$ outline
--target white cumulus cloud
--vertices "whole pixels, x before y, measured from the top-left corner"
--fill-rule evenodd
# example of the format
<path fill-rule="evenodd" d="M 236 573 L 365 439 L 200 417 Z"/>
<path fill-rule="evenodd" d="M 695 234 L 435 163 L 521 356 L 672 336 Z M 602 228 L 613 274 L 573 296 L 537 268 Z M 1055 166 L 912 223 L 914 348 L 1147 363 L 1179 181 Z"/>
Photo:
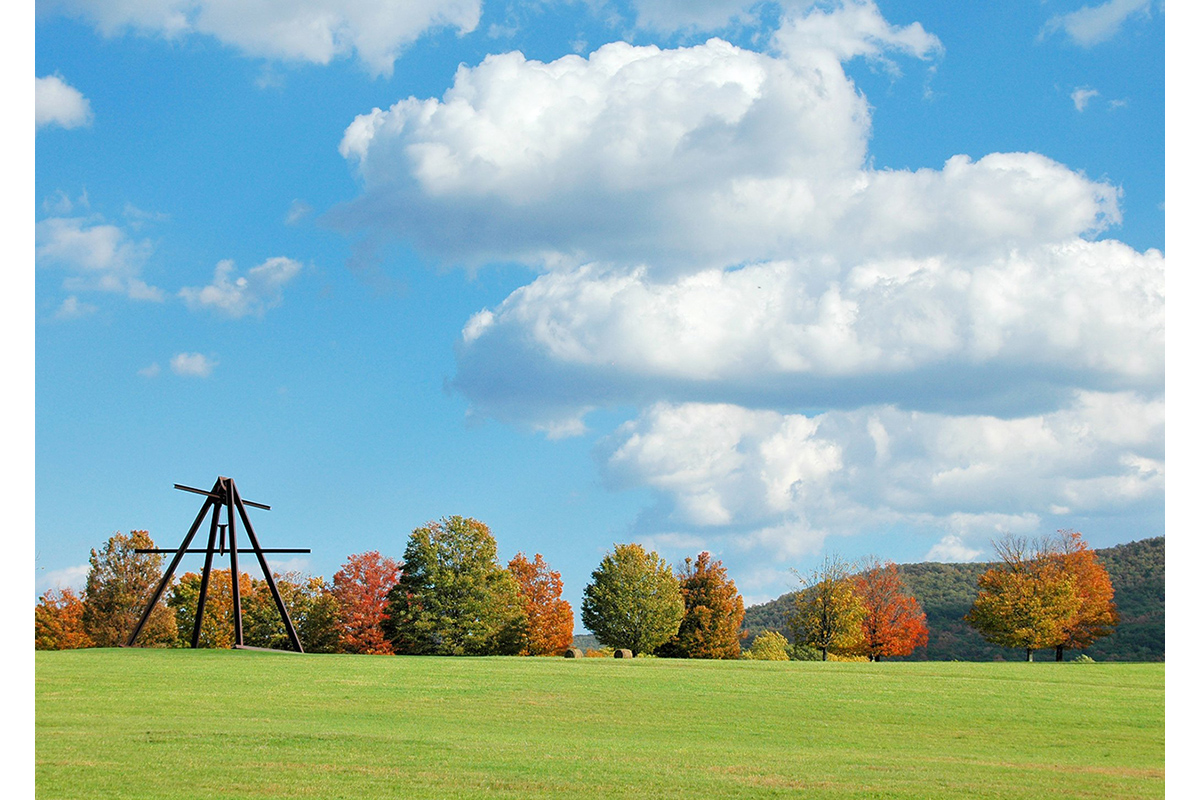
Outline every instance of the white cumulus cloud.
<path fill-rule="evenodd" d="M 924 57 L 941 45 L 921 29 L 889 27 L 873 6 L 854 5 L 829 14 L 817 12 L 783 27 L 776 39 L 791 42 L 780 57 L 756 53 L 714 38 L 701 45 L 666 50 L 617 42 L 603 46 L 585 58 L 571 55 L 543 64 L 515 52 L 489 57 L 476 67 L 462 67 L 442 99 L 411 97 L 359 116 L 347 127 L 340 148 L 362 178 L 363 196 L 333 214 L 340 224 L 407 238 L 444 259 L 476 262 L 504 258 L 552 266 L 596 260 L 644 263 L 654 270 L 691 270 L 826 250 L 859 257 L 991 248 L 997 252 L 1098 231 L 1120 221 L 1118 190 L 1035 153 L 995 153 L 974 161 L 963 155 L 950 157 L 942 170 L 875 170 L 866 163 L 870 108 L 840 67 L 842 58 L 891 50 Z"/>
<path fill-rule="evenodd" d="M 337 224 L 382 239 L 397 237 L 446 262 L 522 261 L 541 270 L 537 277 L 464 323 L 453 385 L 470 400 L 473 413 L 530 425 L 552 436 L 582 434 L 592 409 L 636 409 L 597 449 L 609 486 L 652 488 L 659 500 L 635 524 L 643 540 L 677 548 L 697 543 L 791 560 L 817 551 L 829 536 L 895 529 L 919 532 L 943 559 L 973 558 L 996 535 L 1079 519 L 1162 513 L 1162 410 L 1165 261 L 1159 250 L 1138 251 L 1107 236 L 1121 224 L 1121 189 L 1033 151 L 947 156 L 941 168 L 886 169 L 870 159 L 871 106 L 842 68 L 849 59 L 866 58 L 898 72 L 894 59 L 935 59 L 944 46 L 919 23 L 893 25 L 868 1 L 787 10 L 766 53 L 738 47 L 720 39 L 675 49 L 616 43 L 542 63 L 512 51 L 460 69 L 441 97 L 409 97 L 358 116 L 347 126 L 339 149 L 361 180 L 361 196 L 332 215 Z M 751 6 L 716 2 L 697 5 L 695 13 L 735 22 Z"/>
<path fill-rule="evenodd" d="M 240 318 L 251 314 L 262 317 L 266 309 L 282 303 L 282 289 L 302 270 L 302 265 L 297 261 L 284 257 L 273 257 L 252 268 L 244 276 L 235 275 L 233 260 L 222 260 L 216 267 L 212 283 L 203 287 L 185 287 L 178 292 L 189 308 L 213 310 L 233 318 Z"/>
<path fill-rule="evenodd" d="M 36 257 L 39 264 L 61 268 L 69 273 L 63 284 L 70 291 L 98 290 L 122 293 L 133 299 L 159 301 L 163 299 L 163 291 L 145 283 L 140 276 L 143 265 L 154 249 L 150 240 L 133 241 L 123 229 L 94 217 L 84 217 L 49 217 L 38 222 L 35 229 Z"/>
<path fill-rule="evenodd" d="M 1044 517 L 1068 507 L 1077 515 L 1161 502 L 1164 477 L 1164 403 L 1129 392 L 1078 392 L 1064 408 L 1038 415 L 1007 419 L 992 416 L 928 414 L 883 405 L 811 415 L 747 409 L 733 404 L 657 403 L 615 431 L 600 447 L 605 476 L 613 487 L 650 486 L 670 502 L 665 527 L 726 528 L 746 547 L 765 548 L 789 557 L 812 551 L 828 536 L 897 525 L 945 531 L 939 557 L 961 561 L 998 534 L 1036 530 Z M 880 451 L 880 431 L 886 431 L 887 449 Z"/>
<path fill-rule="evenodd" d="M 50 0 L 45 7 L 89 20 L 105 35 L 113 36 L 127 29 L 154 34 L 171 39 L 192 33 L 209 35 L 252 56 L 326 64 L 336 58 L 355 55 L 372 74 L 391 76 L 395 61 L 406 46 L 430 29 L 453 28 L 462 33 L 473 31 L 479 21 L 482 0 L 236 0 Z"/>
<path fill-rule="evenodd" d="M 1164 378 L 1164 260 L 1159 252 L 1139 253 L 1119 242 L 1074 240 L 979 261 L 956 256 L 837 263 L 829 259 L 761 263 L 728 270 L 712 269 L 672 279 L 654 280 L 645 269 L 603 268 L 595 265 L 545 274 L 466 323 L 459 351 L 458 386 L 477 403 L 504 418 L 528 414 L 527 421 L 544 425 L 583 413 L 599 401 L 616 404 L 691 391 L 732 400 L 749 397 L 770 405 L 842 405 L 919 396 L 949 408 L 974 400 L 985 406 L 1025 389 L 1027 403 L 1043 403 L 1046 387 L 1126 387 L 1155 392 Z"/>
<path fill-rule="evenodd" d="M 217 362 L 200 353 L 190 353 L 182 352 L 177 354 L 170 359 L 170 367 L 175 374 L 186 377 L 195 377 L 206 378 L 210 376 Z"/>
<path fill-rule="evenodd" d="M 89 100 L 77 89 L 71 86 L 58 74 L 45 77 L 35 79 L 35 113 L 36 127 L 41 128 L 48 125 L 57 125 L 67 129 L 89 126 L 94 119 Z"/>

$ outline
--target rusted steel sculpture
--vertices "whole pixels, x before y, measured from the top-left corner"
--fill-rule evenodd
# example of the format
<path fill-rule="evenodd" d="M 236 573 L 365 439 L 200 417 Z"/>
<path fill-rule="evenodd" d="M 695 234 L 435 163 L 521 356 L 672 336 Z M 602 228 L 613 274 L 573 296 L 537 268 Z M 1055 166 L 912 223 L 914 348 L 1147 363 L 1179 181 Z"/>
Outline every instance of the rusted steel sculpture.
<path fill-rule="evenodd" d="M 174 553 L 173 558 L 124 646 L 132 646 L 169 583 L 185 553 L 204 553 L 206 557 L 200 586 L 191 644 L 193 648 L 198 647 L 204 610 L 214 555 L 229 553 L 231 567 L 232 599 L 236 649 L 251 649 L 244 644 L 237 553 L 255 553 L 282 619 L 293 649 L 302 653 L 303 649 L 296 631 L 265 558 L 265 553 L 310 553 L 310 549 L 261 548 L 247 514 L 246 505 L 269 511 L 271 506 L 242 500 L 232 479 L 219 476 L 212 489 L 208 491 L 177 484 L 173 488 L 202 495 L 207 498 L 178 549 L 154 548 L 139 548 L 136 553 Z M 206 515 L 212 511 L 207 548 L 188 549 Z M 235 508 L 252 547 L 238 549 L 236 537 Z M 221 509 L 226 509 L 227 523 L 220 523 Z M 226 528 L 228 532 L 228 548 L 226 544 Z M 218 551 L 218 528 L 220 539 Z"/>

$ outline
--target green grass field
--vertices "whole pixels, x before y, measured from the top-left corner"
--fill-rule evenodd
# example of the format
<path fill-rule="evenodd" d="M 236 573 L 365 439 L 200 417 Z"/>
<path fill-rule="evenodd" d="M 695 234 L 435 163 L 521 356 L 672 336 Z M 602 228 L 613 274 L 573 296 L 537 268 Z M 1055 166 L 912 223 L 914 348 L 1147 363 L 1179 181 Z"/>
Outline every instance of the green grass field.
<path fill-rule="evenodd" d="M 1005 798 L 1034 797 L 1140 798 L 1164 796 L 1164 669 L 1163 664 L 722 662 L 650 659 L 466 658 L 293 655 L 249 652 L 133 649 L 36 653 L 36 777 L 38 798 L 134 798 L 312 797 L 316 798 L 605 797 Z"/>

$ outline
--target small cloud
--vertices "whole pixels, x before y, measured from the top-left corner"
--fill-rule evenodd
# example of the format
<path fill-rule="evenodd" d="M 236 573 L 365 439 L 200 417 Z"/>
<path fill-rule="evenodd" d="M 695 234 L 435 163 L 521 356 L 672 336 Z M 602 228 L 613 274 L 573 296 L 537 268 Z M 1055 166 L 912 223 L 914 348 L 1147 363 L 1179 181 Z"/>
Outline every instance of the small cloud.
<path fill-rule="evenodd" d="M 1091 98 L 1098 96 L 1099 92 L 1088 87 L 1077 87 L 1071 94 L 1072 100 L 1077 111 L 1082 112 L 1087 106 Z"/>
<path fill-rule="evenodd" d="M 203 355 L 199 353 L 180 353 L 171 358 L 170 364 L 172 371 L 178 375 L 188 377 L 209 377 L 217 363 Z"/>
<path fill-rule="evenodd" d="M 1110 0 L 1097 6 L 1085 6 L 1071 13 L 1054 17 L 1046 23 L 1038 39 L 1061 30 L 1076 44 L 1085 47 L 1090 47 L 1113 38 L 1119 31 L 1126 20 L 1136 14 L 1148 15 L 1150 10 L 1150 0 Z"/>
<path fill-rule="evenodd" d="M 516 25 L 502 25 L 493 23 L 489 26 L 486 36 L 491 39 L 508 39 L 513 37 L 519 30 Z"/>
<path fill-rule="evenodd" d="M 159 364 L 155 362 L 139 370 L 138 371 L 138 375 L 149 378 L 157 377 L 161 370 Z"/>
<path fill-rule="evenodd" d="M 73 200 L 63 190 L 57 190 L 54 194 L 45 198 L 42 203 L 43 210 L 52 215 L 63 216 L 72 212 L 77 206 L 85 210 L 91 206 L 85 189 L 78 198 Z"/>
<path fill-rule="evenodd" d="M 924 558 L 925 561 L 948 563 L 968 562 L 977 559 L 982 551 L 967 546 L 958 535 L 947 535 L 931 548 Z"/>
<path fill-rule="evenodd" d="M 53 124 L 68 129 L 90 126 L 93 116 L 89 101 L 81 92 L 65 82 L 59 74 L 35 79 L 35 118 L 37 129 Z"/>
<path fill-rule="evenodd" d="M 312 213 L 313 209 L 309 204 L 299 199 L 295 199 L 290 206 L 285 219 L 285 224 L 291 226 L 296 224 Z"/>
<path fill-rule="evenodd" d="M 161 212 L 157 212 L 145 211 L 127 202 L 124 207 L 123 214 L 132 229 L 136 230 L 141 228 L 144 224 L 149 223 L 168 221 L 170 218 L 168 214 Z"/>
<path fill-rule="evenodd" d="M 214 273 L 214 280 L 210 285 L 202 287 L 184 287 L 178 294 L 192 310 L 205 309 L 214 310 L 232 318 L 240 318 L 250 314 L 261 317 L 267 308 L 273 307 L 282 302 L 282 288 L 300 272 L 301 263 L 285 257 L 274 257 L 250 269 L 245 276 L 234 276 L 234 263 L 231 259 L 219 262 Z"/>
<path fill-rule="evenodd" d="M 1110 110 L 1114 109 L 1128 106 L 1128 99 L 1115 99 L 1109 101 L 1108 106 Z"/>
<path fill-rule="evenodd" d="M 71 588 L 80 592 L 85 588 L 89 565 L 85 563 L 80 565 L 72 566 L 48 572 L 38 577 L 36 584 L 36 591 L 40 594 L 50 589 L 58 589 Z"/>
<path fill-rule="evenodd" d="M 255 87 L 261 90 L 282 88 L 285 84 L 284 77 L 270 64 L 265 65 L 255 81 Z"/>
<path fill-rule="evenodd" d="M 96 311 L 96 307 L 90 304 L 80 302 L 76 296 L 72 295 L 64 300 L 54 316 L 58 319 L 73 319 L 88 315 Z"/>
<path fill-rule="evenodd" d="M 71 273 L 63 282 L 67 291 L 106 291 L 122 293 L 135 300 L 162 301 L 162 291 L 147 284 L 138 277 L 142 266 L 154 250 L 149 240 L 132 241 L 120 227 L 101 222 L 96 217 L 53 217 L 38 221 L 35 230 L 37 263 L 60 267 Z"/>

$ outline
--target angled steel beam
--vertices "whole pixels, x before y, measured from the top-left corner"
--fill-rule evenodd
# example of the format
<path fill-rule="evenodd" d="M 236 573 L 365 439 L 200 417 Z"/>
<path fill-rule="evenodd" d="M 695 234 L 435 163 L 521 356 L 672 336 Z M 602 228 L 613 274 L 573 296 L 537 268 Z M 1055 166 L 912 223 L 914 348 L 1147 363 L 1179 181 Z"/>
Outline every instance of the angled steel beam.
<path fill-rule="evenodd" d="M 204 490 L 179 484 L 174 484 L 175 489 L 186 491 L 211 497 L 213 499 L 221 499 L 218 495 L 213 492 L 209 492 Z M 249 501 L 243 501 L 243 504 L 265 510 L 270 510 L 270 506 Z"/>
<path fill-rule="evenodd" d="M 178 566 L 187 547 L 191 542 L 205 515 L 213 504 L 213 499 L 210 497 L 206 499 L 192 525 L 145 608 L 138 622 L 126 641 L 125 646 L 132 646 L 147 622 L 149 617 Z M 219 486 L 219 481 L 214 486 L 215 491 Z"/>
<path fill-rule="evenodd" d="M 200 585 L 191 643 L 193 649 L 198 648 L 203 615 L 206 603 L 206 597 L 209 584 L 221 505 L 218 502 L 213 510 L 205 561 Z"/>
<path fill-rule="evenodd" d="M 291 643 L 295 651 L 303 653 L 303 648 L 289 614 L 275 583 L 270 569 L 253 529 L 242 501 L 234 483 L 230 479 L 229 484 L 232 503 L 237 509 L 259 562 L 261 568 L 281 616 Z M 233 531 L 233 511 L 231 506 L 230 511 L 230 530 Z"/>

